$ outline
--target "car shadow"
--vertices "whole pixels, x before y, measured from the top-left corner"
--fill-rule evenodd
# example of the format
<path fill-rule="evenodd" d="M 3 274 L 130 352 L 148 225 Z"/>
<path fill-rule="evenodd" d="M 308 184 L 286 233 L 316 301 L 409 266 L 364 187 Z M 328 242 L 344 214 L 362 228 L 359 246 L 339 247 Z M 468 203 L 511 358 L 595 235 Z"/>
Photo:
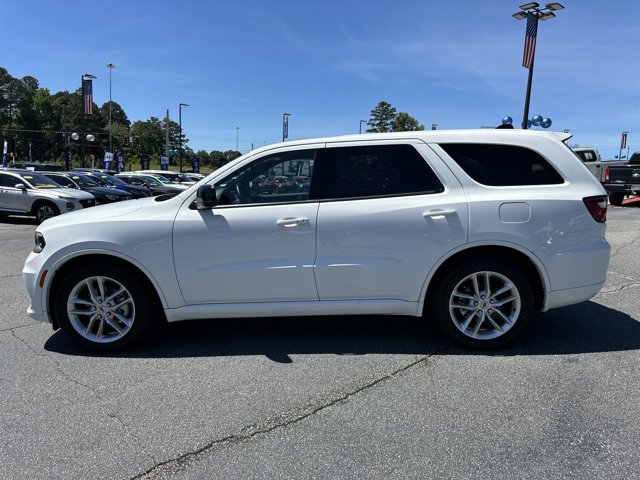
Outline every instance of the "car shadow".
<path fill-rule="evenodd" d="M 38 226 L 38 221 L 34 217 L 18 216 L 0 216 L 0 223 L 18 225 L 31 225 Z"/>
<path fill-rule="evenodd" d="M 509 356 L 560 355 L 634 350 L 640 348 L 640 322 L 623 312 L 592 302 L 579 304 L 554 310 L 534 317 L 527 331 L 507 347 L 489 350 L 476 350 L 452 344 L 432 322 L 412 317 L 370 316 L 257 318 L 203 320 L 183 322 L 168 325 L 153 337 L 125 350 L 106 353 L 92 353 L 80 348 L 60 331 L 53 334 L 45 344 L 45 350 L 68 355 L 117 357 L 122 358 L 164 358 L 263 355 L 278 363 L 292 363 L 291 354 L 336 354 L 341 355 L 396 354 L 428 355 L 432 354 Z"/>

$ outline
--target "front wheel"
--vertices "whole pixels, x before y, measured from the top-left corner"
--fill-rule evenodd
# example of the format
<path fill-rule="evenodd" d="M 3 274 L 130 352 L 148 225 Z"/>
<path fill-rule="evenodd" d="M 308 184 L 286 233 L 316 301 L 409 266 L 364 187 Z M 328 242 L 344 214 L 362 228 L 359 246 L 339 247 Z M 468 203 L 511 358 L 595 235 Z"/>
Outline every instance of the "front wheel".
<path fill-rule="evenodd" d="M 440 281 L 434 298 L 436 319 L 441 328 L 456 341 L 472 347 L 483 348 L 495 347 L 509 342 L 523 330 L 533 309 L 533 296 L 530 282 L 516 267 L 498 260 L 487 259 L 464 262 L 454 266 Z"/>
<path fill-rule="evenodd" d="M 34 204 L 33 213 L 38 223 L 42 223 L 45 220 L 53 217 L 60 214 L 60 212 L 58 208 L 55 204 L 47 202 L 40 202 L 35 205 Z"/>
<path fill-rule="evenodd" d="M 117 266 L 101 264 L 81 266 L 66 275 L 55 293 L 54 310 L 57 320 L 63 331 L 79 344 L 91 350 L 105 351 L 118 349 L 129 345 L 140 338 L 150 328 L 150 311 L 143 288 L 144 282 L 131 272 Z"/>

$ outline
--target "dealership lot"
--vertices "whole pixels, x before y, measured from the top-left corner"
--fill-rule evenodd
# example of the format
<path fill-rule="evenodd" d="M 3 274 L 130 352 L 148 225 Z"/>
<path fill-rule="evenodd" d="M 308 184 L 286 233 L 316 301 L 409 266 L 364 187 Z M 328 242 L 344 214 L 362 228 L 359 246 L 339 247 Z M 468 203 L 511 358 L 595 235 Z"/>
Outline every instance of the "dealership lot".
<path fill-rule="evenodd" d="M 610 208 L 607 236 L 613 248 L 607 285 L 592 301 L 556 310 L 536 318 L 528 331 L 509 348 L 488 352 L 467 351 L 451 344 L 434 327 L 409 317 L 250 319 L 184 323 L 169 326 L 158 338 L 128 351 L 105 355 L 87 354 L 49 326 L 31 321 L 26 314 L 28 301 L 19 272 L 33 242 L 34 220 L 14 216 L 0 223 L 0 432 L 0 478 L 609 478 L 634 478 L 639 470 L 640 428 L 640 255 L 640 208 L 636 205 Z"/>

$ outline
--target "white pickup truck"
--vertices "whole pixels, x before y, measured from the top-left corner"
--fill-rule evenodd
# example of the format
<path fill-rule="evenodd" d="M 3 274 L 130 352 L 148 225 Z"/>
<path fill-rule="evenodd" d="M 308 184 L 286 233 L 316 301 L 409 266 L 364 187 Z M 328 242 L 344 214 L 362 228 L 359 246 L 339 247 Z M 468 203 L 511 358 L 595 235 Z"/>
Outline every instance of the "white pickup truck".
<path fill-rule="evenodd" d="M 607 170 L 608 167 L 626 165 L 628 161 L 622 160 L 612 160 L 602 161 L 600 154 L 595 148 L 587 147 L 576 147 L 572 149 L 592 173 L 601 183 L 605 183 Z"/>

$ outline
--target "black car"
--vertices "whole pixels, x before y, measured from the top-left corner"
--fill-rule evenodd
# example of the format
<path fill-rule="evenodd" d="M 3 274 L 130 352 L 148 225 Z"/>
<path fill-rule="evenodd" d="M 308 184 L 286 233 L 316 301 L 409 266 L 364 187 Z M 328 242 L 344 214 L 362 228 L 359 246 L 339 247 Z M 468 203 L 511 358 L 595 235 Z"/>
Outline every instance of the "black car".
<path fill-rule="evenodd" d="M 146 174 L 140 174 L 123 173 L 115 175 L 118 178 L 129 184 L 134 185 L 143 186 L 149 189 L 154 196 L 166 194 L 178 194 L 185 190 L 185 187 L 178 184 L 169 184 L 163 183 L 152 175 Z"/>
<path fill-rule="evenodd" d="M 101 186 L 109 188 L 115 188 L 130 193 L 135 198 L 143 198 L 152 196 L 151 191 L 147 188 L 143 186 L 129 184 L 120 179 L 110 174 L 95 171 L 91 172 L 84 172 L 92 179 Z"/>
<path fill-rule="evenodd" d="M 63 187 L 72 188 L 83 190 L 93 194 L 96 199 L 96 204 L 104 204 L 133 199 L 132 195 L 126 192 L 112 188 L 102 187 L 85 173 L 75 172 L 41 172 L 46 176 L 52 179 Z"/>

